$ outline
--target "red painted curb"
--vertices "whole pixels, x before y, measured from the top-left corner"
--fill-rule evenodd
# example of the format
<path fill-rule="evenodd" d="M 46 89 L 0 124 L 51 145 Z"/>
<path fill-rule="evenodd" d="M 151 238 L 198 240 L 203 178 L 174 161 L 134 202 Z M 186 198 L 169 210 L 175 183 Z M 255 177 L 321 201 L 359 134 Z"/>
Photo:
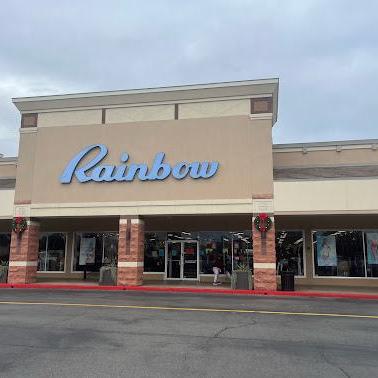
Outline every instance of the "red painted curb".
<path fill-rule="evenodd" d="M 0 284 L 0 288 L 31 289 L 46 289 L 77 290 L 111 291 L 130 291 L 153 292 L 189 293 L 200 294 L 216 294 L 239 295 L 272 296 L 295 297 L 309 297 L 332 298 L 361 299 L 378 300 L 378 294 L 352 293 L 318 292 L 312 292 L 296 291 L 292 292 L 278 291 L 242 290 L 220 289 L 202 288 L 172 287 L 150 286 L 105 286 L 83 285 L 76 285 L 64 284 L 60 285 L 54 284 L 6 284 Z"/>

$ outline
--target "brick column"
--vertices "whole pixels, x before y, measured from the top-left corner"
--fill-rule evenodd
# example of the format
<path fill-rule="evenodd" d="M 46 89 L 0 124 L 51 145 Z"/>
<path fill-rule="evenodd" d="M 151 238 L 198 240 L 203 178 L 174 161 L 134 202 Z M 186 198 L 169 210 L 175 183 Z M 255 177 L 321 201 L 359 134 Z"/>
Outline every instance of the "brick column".
<path fill-rule="evenodd" d="M 11 236 L 10 255 L 9 264 L 8 283 L 17 284 L 32 283 L 36 281 L 36 276 L 38 261 L 39 237 L 39 223 L 37 222 L 28 220 L 28 228 L 21 234 L 16 234 L 13 230 Z"/>
<path fill-rule="evenodd" d="M 120 217 L 119 225 L 118 261 L 117 284 L 120 285 L 143 285 L 144 258 L 144 222 L 141 218 L 128 219 Z"/>
<path fill-rule="evenodd" d="M 265 233 L 265 237 L 259 230 L 257 230 L 254 224 L 254 218 L 259 214 L 254 214 L 252 221 L 253 252 L 254 278 L 254 290 L 277 290 L 276 265 L 275 236 L 275 227 L 273 215 L 269 214 L 271 219 L 273 222 L 271 229 Z"/>

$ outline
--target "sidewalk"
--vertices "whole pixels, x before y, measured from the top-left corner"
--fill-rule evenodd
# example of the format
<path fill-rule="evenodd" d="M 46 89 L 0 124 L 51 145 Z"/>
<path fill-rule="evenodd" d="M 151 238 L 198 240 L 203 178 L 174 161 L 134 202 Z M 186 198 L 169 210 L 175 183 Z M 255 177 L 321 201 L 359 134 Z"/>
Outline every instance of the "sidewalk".
<path fill-rule="evenodd" d="M 160 282 L 147 281 L 143 286 L 99 286 L 97 282 L 93 281 L 55 281 L 53 282 L 39 282 L 31 284 L 0 284 L 0 289 L 38 289 L 61 290 L 86 290 L 109 291 L 128 291 L 151 292 L 164 292 L 181 293 L 214 294 L 270 296 L 299 297 L 343 298 L 378 300 L 378 288 L 374 288 L 352 287 L 348 288 L 332 287 L 301 287 L 296 291 L 272 291 L 250 290 L 232 290 L 227 283 L 217 286 L 213 286 L 209 283 L 200 283 Z"/>

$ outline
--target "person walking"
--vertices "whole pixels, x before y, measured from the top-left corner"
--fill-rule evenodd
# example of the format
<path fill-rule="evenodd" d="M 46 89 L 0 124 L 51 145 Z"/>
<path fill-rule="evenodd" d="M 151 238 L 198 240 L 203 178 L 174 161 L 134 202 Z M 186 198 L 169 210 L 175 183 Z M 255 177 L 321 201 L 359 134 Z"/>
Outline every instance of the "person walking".
<path fill-rule="evenodd" d="M 213 283 L 214 286 L 222 284 L 221 283 L 219 280 L 219 275 L 221 272 L 220 264 L 220 260 L 217 258 L 216 258 L 213 265 L 214 280 Z"/>

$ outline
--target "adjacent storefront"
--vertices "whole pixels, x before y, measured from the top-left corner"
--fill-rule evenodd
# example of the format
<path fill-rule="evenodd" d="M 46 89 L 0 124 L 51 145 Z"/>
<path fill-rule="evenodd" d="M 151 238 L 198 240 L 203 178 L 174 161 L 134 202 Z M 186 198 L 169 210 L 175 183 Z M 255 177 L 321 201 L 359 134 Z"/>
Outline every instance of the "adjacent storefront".
<path fill-rule="evenodd" d="M 263 80 L 179 87 L 14 99 L 14 103 L 22 114 L 19 158 L 0 158 L 0 259 L 3 265 L 9 264 L 8 282 L 21 283 L 43 280 L 79 280 L 86 273 L 90 279 L 97 279 L 102 266 L 116 267 L 119 285 L 139 285 L 146 281 L 212 281 L 214 265 L 221 269 L 221 280 L 227 282 L 234 269 L 251 270 L 255 289 L 276 289 L 280 272 L 293 271 L 298 285 L 353 286 L 378 286 L 378 201 L 375 194 L 378 188 L 378 153 L 376 140 L 278 145 L 272 145 L 272 128 L 277 120 L 278 79 Z"/>

